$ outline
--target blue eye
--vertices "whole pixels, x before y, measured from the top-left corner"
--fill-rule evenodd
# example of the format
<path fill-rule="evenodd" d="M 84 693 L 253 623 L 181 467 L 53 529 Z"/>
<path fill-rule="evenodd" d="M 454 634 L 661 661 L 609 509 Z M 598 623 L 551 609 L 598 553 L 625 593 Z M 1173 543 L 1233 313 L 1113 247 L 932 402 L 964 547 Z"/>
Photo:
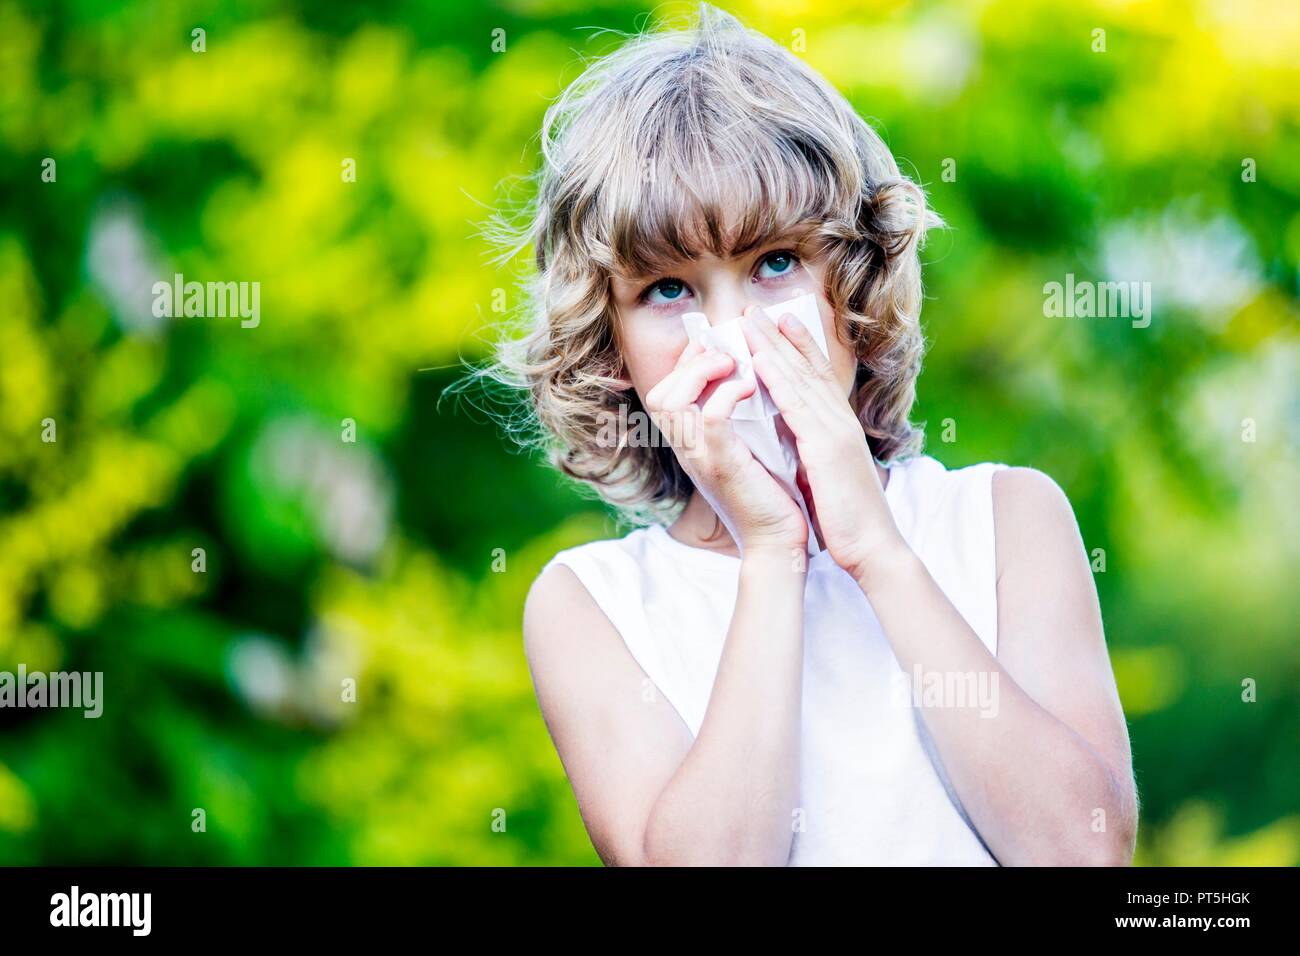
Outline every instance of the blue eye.
<path fill-rule="evenodd" d="M 798 260 L 792 253 L 785 251 L 779 251 L 768 254 L 762 261 L 759 271 L 759 278 L 774 278 L 791 272 L 795 267 Z M 764 275 L 763 270 L 770 267 L 775 271 L 769 275 Z"/>
<path fill-rule="evenodd" d="M 661 304 L 670 303 L 680 300 L 684 295 L 686 287 L 682 280 L 670 279 L 663 279 L 651 286 L 643 295 L 645 301 L 654 304 Z M 661 292 L 666 297 L 662 300 L 656 300 L 654 296 L 656 292 Z"/>

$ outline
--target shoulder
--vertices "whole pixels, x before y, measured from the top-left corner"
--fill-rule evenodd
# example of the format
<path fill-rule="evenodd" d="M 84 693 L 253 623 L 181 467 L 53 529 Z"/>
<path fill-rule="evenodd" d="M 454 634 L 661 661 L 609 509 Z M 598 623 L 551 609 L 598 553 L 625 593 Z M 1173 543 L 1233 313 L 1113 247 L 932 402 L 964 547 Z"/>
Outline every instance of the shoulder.
<path fill-rule="evenodd" d="M 1022 562 L 1051 560 L 1074 563 L 1083 553 L 1081 536 L 1073 508 L 1066 494 L 1055 480 L 1043 472 L 1030 467 L 1006 467 L 995 472 L 991 481 L 999 574 L 1011 565 Z"/>
<path fill-rule="evenodd" d="M 563 638 L 546 639 L 545 634 L 572 635 L 592 632 L 585 624 L 608 623 L 601 599 L 620 568 L 635 562 L 645 534 L 643 529 L 637 529 L 621 538 L 596 540 L 559 551 L 541 570 L 530 586 L 525 602 L 523 625 L 525 648 L 530 657 L 538 650 L 543 640 L 550 644 Z"/>
<path fill-rule="evenodd" d="M 596 558 L 603 549 L 595 547 L 604 542 L 594 542 L 559 552 L 541 570 L 530 586 L 524 603 L 523 634 L 526 651 L 530 658 L 539 650 L 545 636 L 553 632 L 557 634 L 571 634 L 580 630 L 574 624 L 581 624 L 584 618 L 598 616 L 602 613 L 584 580 L 586 563 Z"/>
<path fill-rule="evenodd" d="M 574 682 L 584 683 L 599 682 L 606 678 L 609 655 L 617 654 L 620 643 L 613 625 L 573 568 L 564 564 L 553 562 L 545 566 L 532 583 L 525 600 L 522 624 L 522 640 L 524 656 L 545 716 L 551 716 L 555 707 L 568 706 L 574 698 Z"/>
<path fill-rule="evenodd" d="M 995 520 L 999 531 L 1033 533 L 1047 535 L 1078 531 L 1073 509 L 1065 493 L 1053 478 L 1041 471 L 1028 467 L 1006 467 L 994 472 L 992 480 L 992 492 Z"/>
<path fill-rule="evenodd" d="M 526 644 L 550 622 L 567 619 L 569 613 L 588 607 L 594 608 L 594 602 L 574 570 L 567 564 L 553 560 L 545 566 L 531 584 L 524 603 L 524 636 Z"/>
<path fill-rule="evenodd" d="M 993 476 L 994 502 L 1006 508 L 1034 510 L 1038 509 L 1059 510 L 1062 506 L 1069 510 L 1069 502 L 1064 492 L 1056 481 L 1044 472 L 1031 467 L 1001 467 Z"/>
<path fill-rule="evenodd" d="M 896 465 L 900 472 L 891 476 L 891 481 L 901 479 L 895 497 L 900 523 L 914 530 L 918 540 L 940 534 L 947 539 L 955 525 L 973 530 L 980 540 L 991 534 L 995 544 L 998 578 L 1010 564 L 1037 561 L 1049 556 L 1061 562 L 1072 562 L 1083 553 L 1079 531 L 1072 506 L 1062 488 L 1047 474 L 1031 467 L 1016 467 L 997 462 L 984 462 L 952 469 L 926 454 Z"/>

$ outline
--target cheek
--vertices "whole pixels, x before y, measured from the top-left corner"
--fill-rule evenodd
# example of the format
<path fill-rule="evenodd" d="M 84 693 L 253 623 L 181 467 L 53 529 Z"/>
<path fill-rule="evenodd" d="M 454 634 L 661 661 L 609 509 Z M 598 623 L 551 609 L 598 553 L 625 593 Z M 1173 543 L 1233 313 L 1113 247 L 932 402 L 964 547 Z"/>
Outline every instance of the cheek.
<path fill-rule="evenodd" d="M 834 316 L 828 303 L 819 296 L 819 304 L 830 361 L 836 377 L 846 396 L 851 393 L 857 370 L 857 360 L 855 351 L 842 342 L 837 332 Z"/>
<path fill-rule="evenodd" d="M 858 363 L 856 355 L 853 350 L 843 345 L 837 339 L 833 344 L 828 340 L 828 346 L 831 351 L 832 367 L 845 395 L 851 394 L 856 375 Z"/>
<path fill-rule="evenodd" d="M 816 292 L 829 358 L 837 380 L 839 381 L 846 396 L 851 395 L 858 364 L 855 350 L 844 344 L 838 335 L 834 313 L 825 296 L 823 264 L 819 260 L 812 259 L 804 262 L 811 282 L 811 288 Z"/>
<path fill-rule="evenodd" d="M 643 400 L 648 391 L 672 371 L 688 342 L 685 330 L 679 321 L 675 324 L 670 320 L 659 321 L 631 322 L 622 328 L 622 338 L 623 360 L 630 380 L 636 392 Z"/>

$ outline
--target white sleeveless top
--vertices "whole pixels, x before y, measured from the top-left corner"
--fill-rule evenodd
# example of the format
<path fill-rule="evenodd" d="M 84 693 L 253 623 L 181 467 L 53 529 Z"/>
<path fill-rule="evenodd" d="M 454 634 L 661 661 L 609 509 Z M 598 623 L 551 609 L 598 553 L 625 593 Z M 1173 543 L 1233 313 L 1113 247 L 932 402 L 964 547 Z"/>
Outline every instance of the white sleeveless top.
<path fill-rule="evenodd" d="M 902 671 L 870 604 L 856 582 L 823 551 L 810 559 L 806 581 L 799 807 L 788 865 L 996 865 L 951 786 L 911 692 L 923 683 Z M 733 612 L 738 586 L 739 558 L 687 545 L 669 535 L 663 525 L 650 525 L 618 539 L 597 541 L 559 552 L 550 562 L 570 566 L 621 636 L 631 654 L 695 736 L 700 730 Z M 992 654 L 997 652 L 996 568 L 991 477 L 1006 465 L 987 463 L 950 471 L 929 456 L 891 464 L 885 496 L 900 532 L 946 595 Z"/>

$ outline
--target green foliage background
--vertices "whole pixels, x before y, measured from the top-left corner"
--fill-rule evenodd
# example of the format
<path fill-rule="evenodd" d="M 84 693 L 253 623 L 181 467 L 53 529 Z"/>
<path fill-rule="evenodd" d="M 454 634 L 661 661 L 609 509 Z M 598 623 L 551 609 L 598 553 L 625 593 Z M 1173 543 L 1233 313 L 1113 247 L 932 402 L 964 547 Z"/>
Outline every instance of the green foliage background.
<path fill-rule="evenodd" d="M 602 509 L 506 443 L 484 416 L 440 397 L 463 359 L 478 360 L 524 261 L 494 270 L 476 230 L 508 179 L 533 169 L 542 110 L 589 58 L 620 42 L 591 28 L 638 29 L 648 9 L 632 4 L 526 0 L 505 4 L 0 2 L 0 669 L 104 671 L 104 714 L 0 709 L 0 863 L 409 864 L 597 864 L 533 698 L 518 631 L 524 593 L 555 549 L 622 531 Z M 1043 468 L 1070 493 L 1089 549 L 1105 549 L 1106 570 L 1096 575 L 1144 801 L 1139 863 L 1300 863 L 1300 663 L 1296 493 L 1300 478 L 1297 320 L 1300 255 L 1300 17 L 1293 3 L 1082 3 L 1006 0 L 960 5 L 799 1 L 728 7 L 752 25 L 798 50 L 872 120 L 951 226 L 926 247 L 928 359 L 916 418 L 928 422 L 928 451 L 951 467 L 989 459 Z M 1152 281 L 1153 323 L 1044 317 L 1043 284 L 1066 276 Z M 189 279 L 261 282 L 261 321 L 151 318 L 149 287 L 179 271 Z M 339 702 L 343 679 L 357 680 L 358 702 Z M 357 443 L 339 441 L 345 418 L 355 421 Z M 206 572 L 191 571 L 193 548 L 205 549 Z M 193 28 L 206 30 L 206 52 L 191 50 Z M 44 419 L 57 422 L 57 442 L 41 441 Z"/>

